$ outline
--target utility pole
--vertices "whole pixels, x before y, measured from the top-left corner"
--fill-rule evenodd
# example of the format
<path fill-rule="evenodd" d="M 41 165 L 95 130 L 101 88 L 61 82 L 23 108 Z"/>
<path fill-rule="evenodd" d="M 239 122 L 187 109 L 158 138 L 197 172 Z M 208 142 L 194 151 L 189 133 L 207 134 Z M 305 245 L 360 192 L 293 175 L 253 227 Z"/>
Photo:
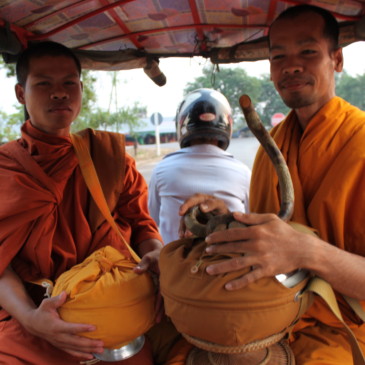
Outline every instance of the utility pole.
<path fill-rule="evenodd" d="M 118 82 L 117 73 L 116 71 L 112 71 L 111 74 L 112 80 L 112 84 L 110 96 L 108 109 L 108 113 L 111 114 L 111 108 L 113 100 L 114 98 L 115 113 L 117 114 L 119 110 L 118 109 L 118 92 L 117 94 L 118 86 Z M 119 118 L 117 118 L 116 121 L 116 132 L 119 133 Z"/>

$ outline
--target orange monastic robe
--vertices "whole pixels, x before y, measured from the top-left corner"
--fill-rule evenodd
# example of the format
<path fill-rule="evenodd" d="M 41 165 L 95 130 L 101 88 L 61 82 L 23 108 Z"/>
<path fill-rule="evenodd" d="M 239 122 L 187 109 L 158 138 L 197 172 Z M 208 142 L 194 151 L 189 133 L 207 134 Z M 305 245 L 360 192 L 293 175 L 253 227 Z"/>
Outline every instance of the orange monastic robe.
<path fill-rule="evenodd" d="M 303 133 L 294 112 L 290 113 L 286 119 L 272 131 L 272 135 L 287 161 L 293 181 L 295 193 L 295 206 L 292 220 L 316 229 L 322 239 L 340 248 L 365 257 L 365 225 L 362 218 L 365 206 L 365 113 L 354 107 L 339 97 L 334 97 L 314 116 Z M 336 329 L 343 327 L 320 298 L 316 297 L 315 302 L 294 330 L 294 341 L 292 346 L 296 354 L 297 364 L 316 365 L 352 364 L 351 352 L 345 336 Z M 278 180 L 269 158 L 260 147 L 255 161 L 252 177 L 250 199 L 252 212 L 263 213 L 270 212 L 276 214 L 279 210 L 279 195 Z M 346 321 L 355 332 L 365 352 L 365 326 L 338 294 L 339 305 Z"/>
<path fill-rule="evenodd" d="M 27 121 L 22 128 L 22 136 L 20 140 L 8 143 L 0 147 L 0 276 L 10 263 L 15 271 L 24 282 L 45 278 L 54 280 L 62 273 L 82 261 L 95 250 L 108 244 L 128 254 L 119 238 L 95 207 L 85 184 L 69 137 L 59 137 L 48 135 L 36 129 Z M 85 133 L 90 142 L 90 148 L 108 202 L 113 215 L 121 229 L 124 237 L 135 249 L 141 241 L 154 238 L 161 240 L 156 224 L 149 215 L 147 205 L 147 187 L 143 178 L 135 168 L 135 162 L 129 155 L 125 154 L 125 169 L 121 168 L 124 151 L 121 140 L 109 133 L 87 130 Z M 9 315 L 0 309 L 0 364 L 19 365 L 23 364 L 46 365 L 80 364 L 78 360 L 55 348 L 45 341 L 32 336 L 23 329 L 15 319 L 1 321 Z M 122 363 L 125 365 L 150 364 L 148 357 L 142 354 L 148 352 L 146 347 L 141 354 Z M 41 299 L 33 288 L 29 288 L 29 293 L 36 302 Z"/>

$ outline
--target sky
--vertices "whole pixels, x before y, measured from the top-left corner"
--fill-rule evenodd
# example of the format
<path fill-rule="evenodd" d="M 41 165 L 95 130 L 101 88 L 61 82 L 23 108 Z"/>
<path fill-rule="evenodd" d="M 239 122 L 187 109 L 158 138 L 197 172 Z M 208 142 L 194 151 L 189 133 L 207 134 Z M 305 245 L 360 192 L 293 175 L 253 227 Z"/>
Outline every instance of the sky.
<path fill-rule="evenodd" d="M 155 112 L 159 112 L 165 117 L 173 117 L 183 97 L 183 90 L 188 82 L 192 81 L 197 77 L 201 75 L 203 67 L 210 64 L 210 61 L 202 58 L 167 58 L 160 60 L 160 69 L 165 74 L 167 81 L 166 85 L 159 87 L 144 73 L 143 69 L 127 70 L 119 71 L 118 76 L 117 99 L 113 93 L 112 100 L 111 76 L 109 73 L 101 71 L 95 73 L 97 80 L 95 87 L 98 103 L 101 108 L 107 110 L 111 101 L 113 108 L 116 98 L 118 107 L 131 105 L 137 102 L 141 105 L 147 107 L 147 115 L 150 116 Z M 351 76 L 361 75 L 365 73 L 365 42 L 357 42 L 344 48 L 344 68 Z M 6 78 L 4 70 L 0 70 L 0 110 L 10 113 L 14 112 L 14 107 L 17 103 L 14 92 L 15 78 Z M 225 65 L 219 67 L 240 67 L 246 70 L 249 75 L 259 77 L 264 74 L 269 74 L 269 61 L 256 61 L 254 62 L 243 62 L 236 64 Z"/>

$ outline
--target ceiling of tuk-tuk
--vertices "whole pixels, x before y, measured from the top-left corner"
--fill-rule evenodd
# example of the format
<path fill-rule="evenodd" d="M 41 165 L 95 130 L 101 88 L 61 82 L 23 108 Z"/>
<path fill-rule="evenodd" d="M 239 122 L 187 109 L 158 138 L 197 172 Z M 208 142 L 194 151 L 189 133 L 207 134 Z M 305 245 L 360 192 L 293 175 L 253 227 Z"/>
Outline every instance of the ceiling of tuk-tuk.
<path fill-rule="evenodd" d="M 266 38 L 269 25 L 281 11 L 291 6 L 306 3 L 322 7 L 332 12 L 340 24 L 340 42 L 343 46 L 361 40 L 365 40 L 365 0 L 304 0 L 300 1 L 284 0 L 123 0 L 116 1 L 100 0 L 50 1 L 32 0 L 0 0 L 0 50 L 6 63 L 15 61 L 17 54 L 31 42 L 50 40 L 59 42 L 75 50 L 81 61 L 84 68 L 98 70 L 114 70 L 138 68 L 144 68 L 147 74 L 158 84 L 164 84 L 163 79 L 155 77 L 158 72 L 158 59 L 166 57 L 185 57 L 202 56 L 209 59 L 214 63 L 231 63 L 267 59 L 268 53 Z"/>

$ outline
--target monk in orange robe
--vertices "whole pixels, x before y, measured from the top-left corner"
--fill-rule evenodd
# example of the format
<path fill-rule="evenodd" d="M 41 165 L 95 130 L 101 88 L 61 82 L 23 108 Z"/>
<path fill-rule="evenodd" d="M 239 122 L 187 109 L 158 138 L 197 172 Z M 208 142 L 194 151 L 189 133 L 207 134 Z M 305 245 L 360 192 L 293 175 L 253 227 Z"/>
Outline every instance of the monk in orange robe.
<path fill-rule="evenodd" d="M 103 352 L 103 342 L 83 337 L 76 334 L 95 330 L 94 325 L 70 323 L 61 320 L 56 310 L 67 300 L 64 292 L 56 297 L 44 299 L 39 286 L 29 283 L 45 278 L 53 281 L 65 271 L 82 261 L 97 249 L 109 245 L 130 256 L 121 240 L 95 206 L 83 179 L 69 135 L 71 124 L 80 112 L 82 93 L 82 84 L 80 80 L 80 64 L 71 51 L 57 43 L 44 42 L 27 49 L 18 59 L 16 94 L 19 101 L 26 106 L 29 118 L 21 128 L 21 138 L 0 147 L 0 184 L 1 188 L 0 227 L 0 363 L 10 365 L 32 364 L 37 365 L 67 365 L 93 360 L 95 354 Z M 135 271 L 143 272 L 149 269 L 157 272 L 157 262 L 162 243 L 157 227 L 149 215 L 147 207 L 147 185 L 136 169 L 134 160 L 124 152 L 123 138 L 117 134 L 87 130 L 83 133 L 90 143 L 91 153 L 111 211 L 124 237 L 142 258 Z M 136 355 L 124 361 L 125 365 L 152 365 L 151 345 L 146 341 L 144 348 Z"/>
<path fill-rule="evenodd" d="M 361 349 L 365 354 L 365 325 L 344 300 L 342 295 L 359 300 L 365 306 L 365 227 L 362 216 L 365 205 L 365 113 L 335 95 L 334 73 L 342 71 L 343 61 L 342 50 L 338 46 L 338 29 L 336 20 L 326 11 L 312 6 L 304 5 L 290 8 L 279 16 L 271 26 L 269 35 L 271 78 L 282 99 L 292 110 L 284 122 L 273 129 L 272 134 L 289 167 L 295 189 L 295 205 L 292 220 L 311 227 L 318 232 L 319 238 L 296 231 L 278 217 L 280 202 L 278 179 L 269 158 L 261 148 L 258 152 L 253 169 L 250 197 L 251 211 L 258 214 L 235 213 L 235 218 L 249 227 L 212 233 L 206 240 L 211 245 L 207 250 L 214 253 L 235 252 L 245 253 L 242 258 L 208 266 L 207 272 L 213 275 L 253 266 L 253 270 L 234 281 L 226 284 L 226 290 L 239 290 L 249 283 L 264 277 L 269 277 L 303 268 L 308 270 L 330 283 L 335 291 L 343 317 L 357 338 Z M 290 341 L 297 365 L 353 365 L 351 349 L 342 325 L 319 297 L 315 297 L 314 303 L 294 328 Z M 217 208 L 223 213 L 222 203 L 211 197 L 197 195 L 184 203 L 181 209 L 181 216 L 192 206 L 200 203 L 202 211 L 210 211 Z M 181 354 L 174 353 L 168 365 L 182 365 Z"/>

